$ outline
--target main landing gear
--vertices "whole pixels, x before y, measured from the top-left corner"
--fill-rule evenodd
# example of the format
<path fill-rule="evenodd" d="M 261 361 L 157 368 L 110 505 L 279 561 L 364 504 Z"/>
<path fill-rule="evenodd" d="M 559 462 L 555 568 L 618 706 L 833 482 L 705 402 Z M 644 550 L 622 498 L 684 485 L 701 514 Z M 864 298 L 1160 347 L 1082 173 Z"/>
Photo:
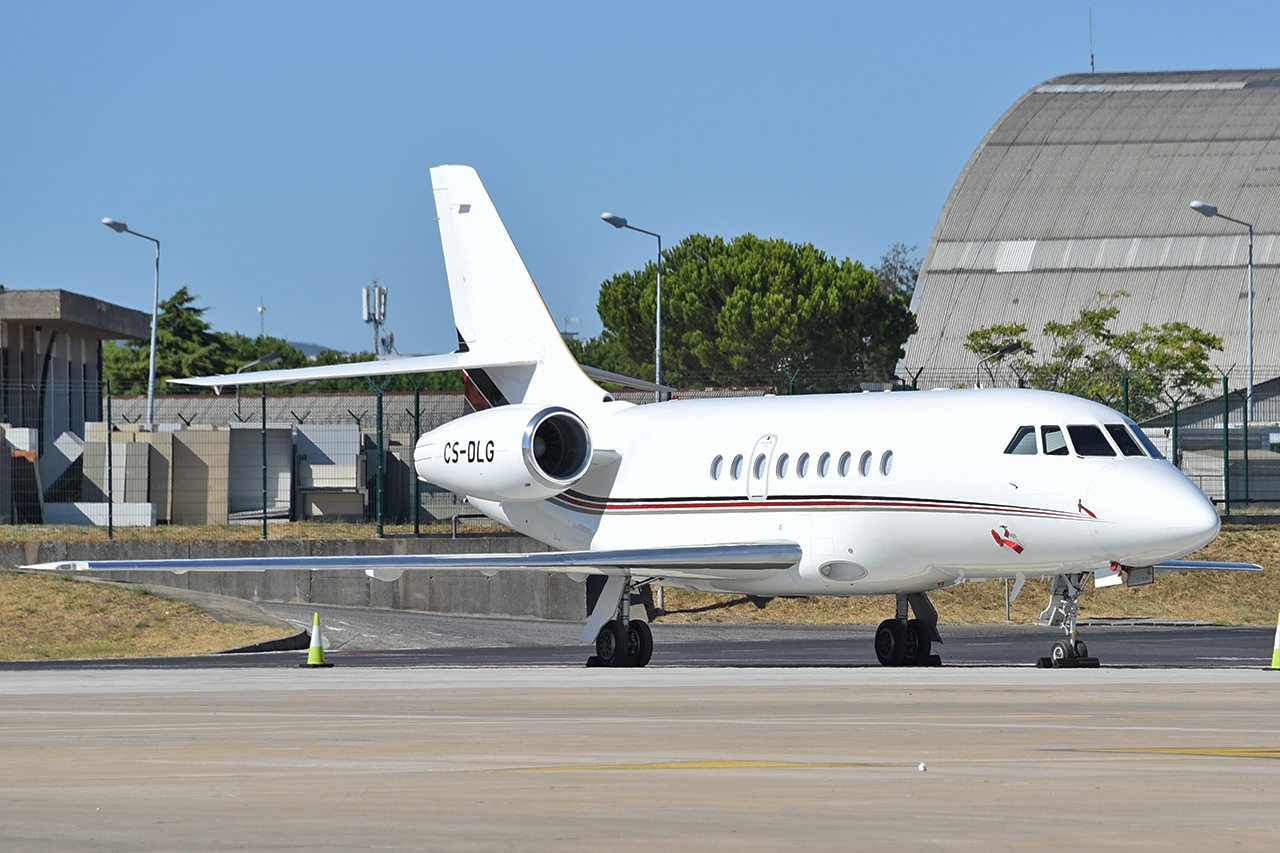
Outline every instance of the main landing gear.
<path fill-rule="evenodd" d="M 931 653 L 931 642 L 943 642 L 937 631 L 937 613 L 924 592 L 897 595 L 897 610 L 895 618 L 885 620 L 878 626 L 875 637 L 875 652 L 880 663 L 885 666 L 941 666 L 941 656 Z M 915 614 L 915 618 L 908 618 L 908 605 Z"/>
<path fill-rule="evenodd" d="M 599 618 L 608 618 L 595 635 L 596 654 L 588 658 L 587 667 L 644 667 L 649 661 L 653 652 L 653 636 L 647 621 L 630 619 L 631 593 L 640 585 L 633 583 L 629 577 L 618 576 L 610 578 L 597 602 L 582 639 L 586 643 L 590 638 L 590 631 Z"/>
<path fill-rule="evenodd" d="M 1098 658 L 1089 656 L 1087 646 L 1079 639 L 1077 631 L 1078 601 L 1085 577 L 1082 572 L 1068 575 L 1058 575 L 1054 578 L 1049 605 L 1041 614 L 1039 624 L 1046 626 L 1062 626 L 1066 634 L 1066 639 L 1053 642 L 1049 656 L 1039 658 L 1036 665 L 1040 668 L 1098 668 L 1100 664 Z"/>

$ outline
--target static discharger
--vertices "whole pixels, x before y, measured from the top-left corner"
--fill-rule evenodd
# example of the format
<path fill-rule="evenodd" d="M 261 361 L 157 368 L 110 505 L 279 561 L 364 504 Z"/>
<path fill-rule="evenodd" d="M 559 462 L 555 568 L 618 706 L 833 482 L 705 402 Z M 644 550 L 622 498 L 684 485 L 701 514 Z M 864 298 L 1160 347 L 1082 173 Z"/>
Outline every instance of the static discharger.
<path fill-rule="evenodd" d="M 324 657 L 321 625 L 319 613 L 315 612 L 307 663 L 301 665 L 305 668 L 328 668 L 334 665 L 325 662 Z"/>

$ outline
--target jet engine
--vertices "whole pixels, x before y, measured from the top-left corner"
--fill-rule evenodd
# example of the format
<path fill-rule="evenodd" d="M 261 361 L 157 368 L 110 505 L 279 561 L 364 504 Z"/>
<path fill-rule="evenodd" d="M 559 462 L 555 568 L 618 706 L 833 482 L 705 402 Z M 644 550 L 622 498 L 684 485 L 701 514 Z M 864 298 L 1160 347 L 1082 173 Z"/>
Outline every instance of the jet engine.
<path fill-rule="evenodd" d="M 459 494 L 495 501 L 541 500 L 564 492 L 585 475 L 592 460 L 592 447 L 588 427 L 575 413 L 563 408 L 511 405 L 492 408 L 456 419 L 422 436 L 415 449 L 415 468 L 420 478 Z"/>

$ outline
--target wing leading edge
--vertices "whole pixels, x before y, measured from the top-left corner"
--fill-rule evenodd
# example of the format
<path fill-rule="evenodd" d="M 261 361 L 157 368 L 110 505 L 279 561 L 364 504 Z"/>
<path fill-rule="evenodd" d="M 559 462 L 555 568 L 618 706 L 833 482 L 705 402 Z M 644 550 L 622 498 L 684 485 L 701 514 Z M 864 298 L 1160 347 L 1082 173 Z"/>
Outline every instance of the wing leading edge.
<path fill-rule="evenodd" d="M 503 571 L 551 571 L 586 574 L 619 575 L 630 573 L 658 577 L 703 580 L 763 580 L 784 572 L 800 562 L 803 549 L 791 540 L 767 542 L 652 548 L 518 554 L 391 555 L 84 561 L 65 561 L 21 566 L 25 570 L 61 573 L 81 571 L 127 571 L 187 573 L 192 571 L 255 572 L 290 570 L 327 571 L 363 569 L 368 576 L 383 581 L 395 581 L 408 569 Z"/>

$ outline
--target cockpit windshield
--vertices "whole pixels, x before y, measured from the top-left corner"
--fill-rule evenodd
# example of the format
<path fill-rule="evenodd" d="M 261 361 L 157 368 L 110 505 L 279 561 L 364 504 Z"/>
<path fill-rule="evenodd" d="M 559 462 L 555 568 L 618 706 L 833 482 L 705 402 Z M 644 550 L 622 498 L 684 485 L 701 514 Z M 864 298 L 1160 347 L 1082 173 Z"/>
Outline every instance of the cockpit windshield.
<path fill-rule="evenodd" d="M 1144 456 L 1143 452 L 1123 424 L 1107 424 L 1106 429 L 1124 456 Z"/>
<path fill-rule="evenodd" d="M 1067 427 L 1072 443 L 1078 455 L 1088 457 L 1116 457 L 1116 451 L 1107 440 L 1098 426 L 1090 425 L 1071 425 Z"/>
<path fill-rule="evenodd" d="M 1124 421 L 1129 427 L 1134 436 L 1146 451 L 1148 455 L 1155 459 L 1165 459 L 1165 458 L 1137 424 L 1130 418 L 1124 416 Z"/>

